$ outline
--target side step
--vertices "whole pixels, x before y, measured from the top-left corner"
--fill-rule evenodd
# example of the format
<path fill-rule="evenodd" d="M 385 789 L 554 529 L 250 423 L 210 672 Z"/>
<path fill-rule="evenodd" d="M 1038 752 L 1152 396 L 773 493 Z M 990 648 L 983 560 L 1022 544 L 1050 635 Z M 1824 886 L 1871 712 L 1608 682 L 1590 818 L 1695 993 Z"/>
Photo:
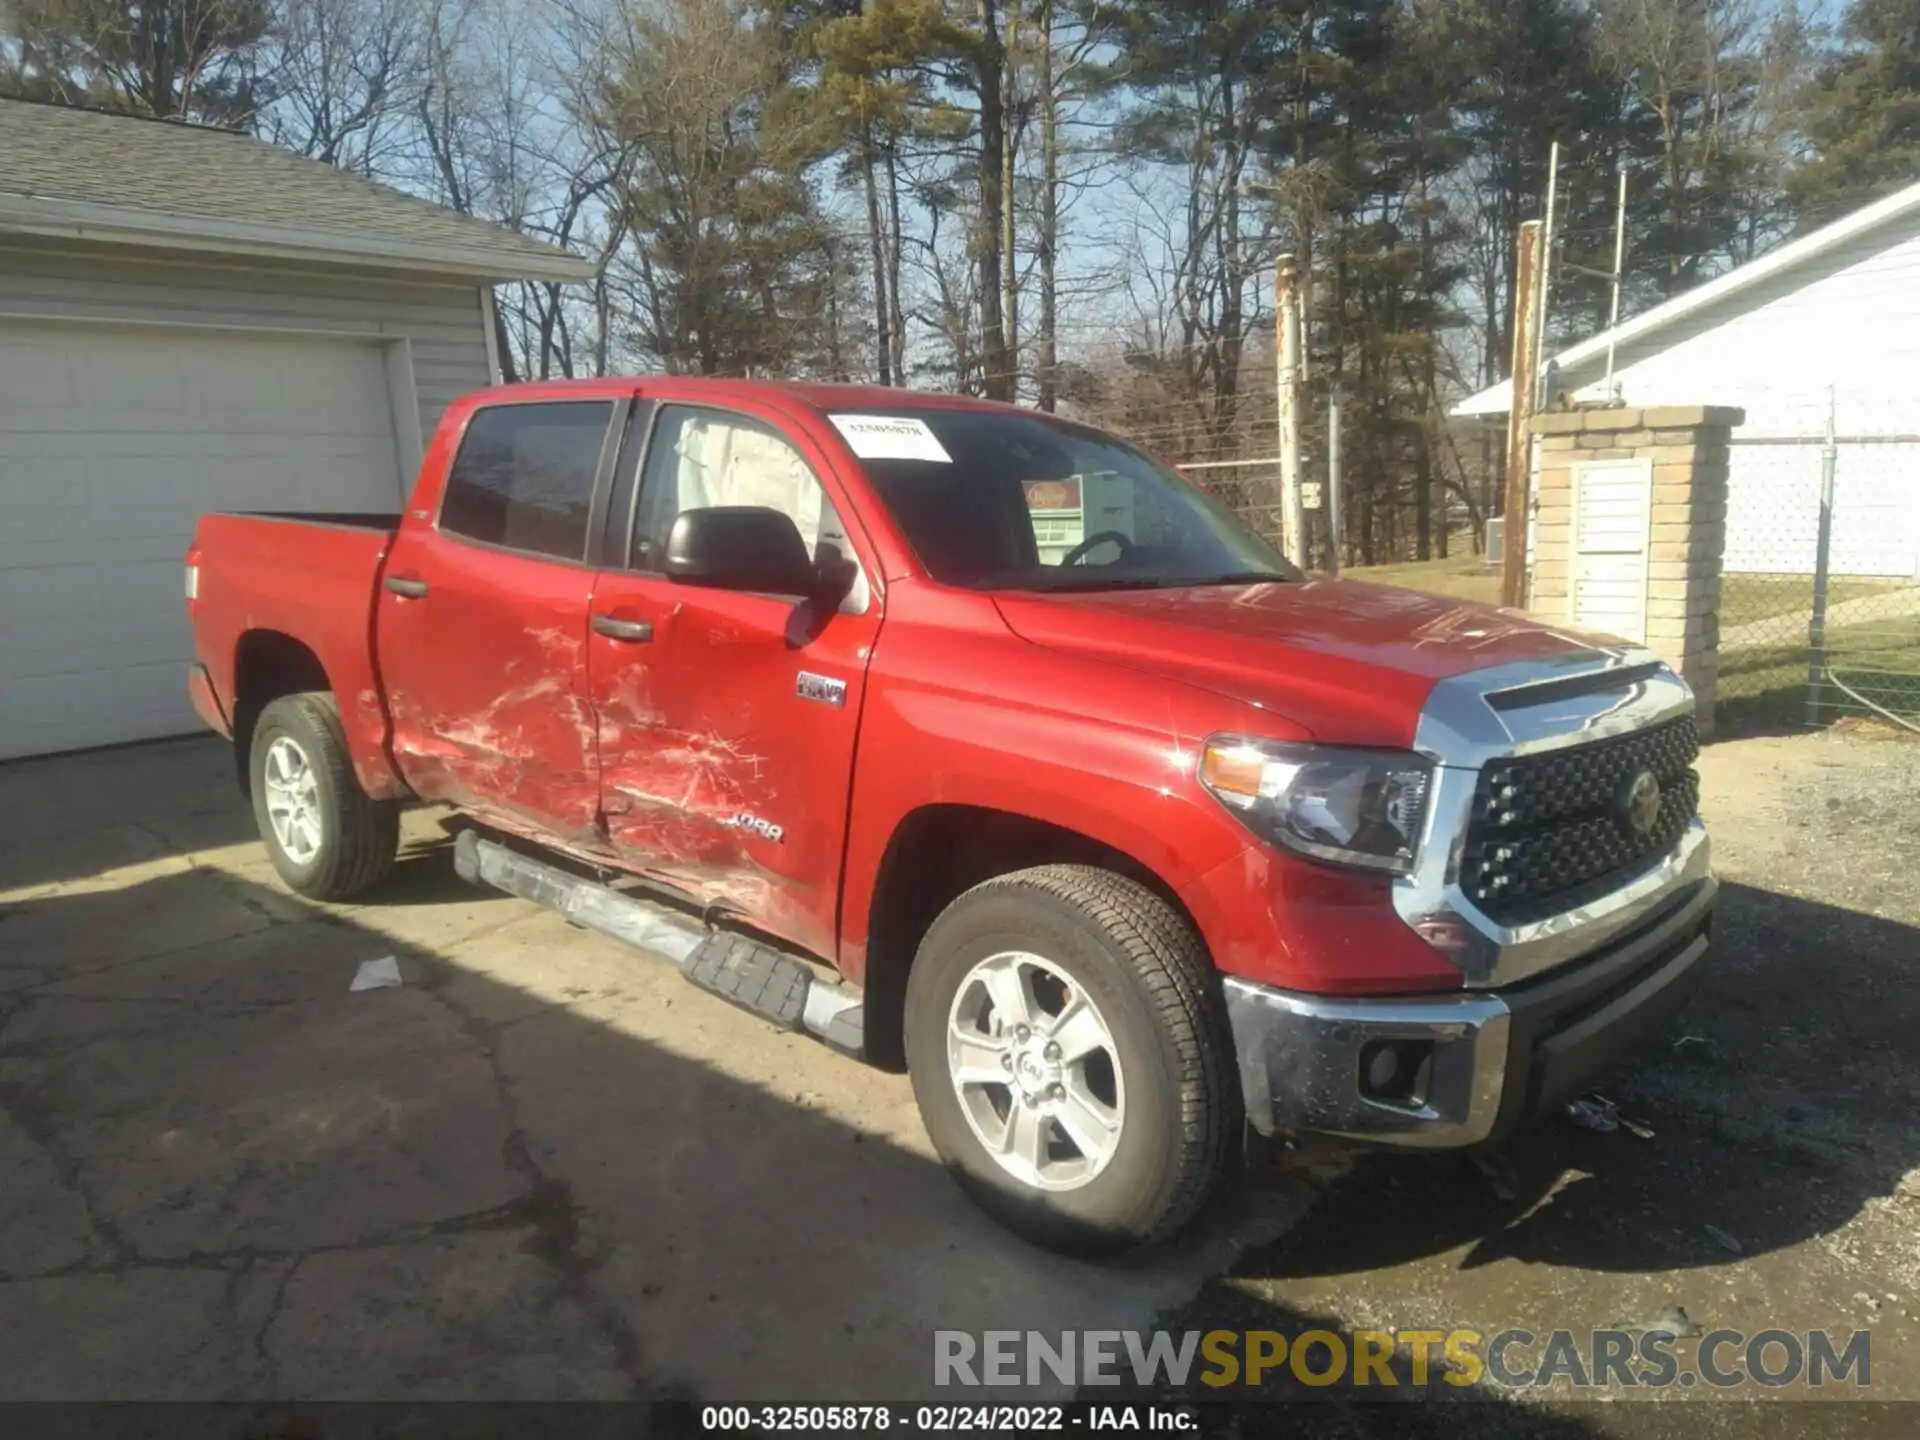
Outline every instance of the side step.
<path fill-rule="evenodd" d="M 699 920 L 663 904 L 630 896 L 517 852 L 466 829 L 455 840 L 456 873 L 471 883 L 486 884 L 552 909 L 571 921 L 627 944 L 673 960 L 691 983 L 792 1032 L 810 1034 L 845 1054 L 860 1058 L 864 1050 L 862 997 L 856 988 L 824 982 L 808 965 L 744 935 L 709 928 Z"/>

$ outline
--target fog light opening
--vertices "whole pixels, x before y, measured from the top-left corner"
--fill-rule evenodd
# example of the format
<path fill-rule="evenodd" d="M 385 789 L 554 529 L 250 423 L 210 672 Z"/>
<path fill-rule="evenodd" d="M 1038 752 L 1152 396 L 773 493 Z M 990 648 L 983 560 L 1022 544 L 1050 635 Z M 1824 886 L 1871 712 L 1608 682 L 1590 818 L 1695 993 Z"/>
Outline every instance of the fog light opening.
<path fill-rule="evenodd" d="M 1360 1086 L 1364 1098 L 1392 1105 L 1415 1108 L 1425 1105 L 1433 1065 L 1434 1043 L 1422 1040 L 1381 1040 L 1364 1045 L 1359 1058 Z"/>

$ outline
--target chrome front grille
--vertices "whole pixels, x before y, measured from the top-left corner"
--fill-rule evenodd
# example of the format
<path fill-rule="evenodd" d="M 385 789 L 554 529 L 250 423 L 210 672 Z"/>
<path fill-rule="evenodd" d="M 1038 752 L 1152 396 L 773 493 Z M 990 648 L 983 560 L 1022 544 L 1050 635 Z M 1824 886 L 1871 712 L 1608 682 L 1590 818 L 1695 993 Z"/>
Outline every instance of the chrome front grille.
<path fill-rule="evenodd" d="M 1699 751 L 1693 716 L 1686 715 L 1646 729 L 1571 748 L 1491 762 L 1484 767 L 1475 793 L 1458 882 L 1467 897 L 1497 924 L 1519 924 L 1578 905 L 1627 881 L 1675 847 L 1698 810 L 1698 779 L 1691 767 Z M 1644 830 L 1631 823 L 1626 792 L 1642 772 L 1653 774 L 1661 790 L 1658 810 Z"/>

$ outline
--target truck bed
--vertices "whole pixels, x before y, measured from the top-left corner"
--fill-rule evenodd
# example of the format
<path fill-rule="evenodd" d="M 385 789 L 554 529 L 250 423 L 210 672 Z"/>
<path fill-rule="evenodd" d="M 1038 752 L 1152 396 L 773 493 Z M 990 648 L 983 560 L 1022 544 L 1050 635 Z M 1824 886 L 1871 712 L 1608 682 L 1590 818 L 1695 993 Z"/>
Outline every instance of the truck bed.
<path fill-rule="evenodd" d="M 315 659 L 339 701 L 342 724 L 362 787 L 373 796 L 396 795 L 403 787 L 388 758 L 389 724 L 374 654 L 373 621 L 386 557 L 399 524 L 399 514 L 352 512 L 229 512 L 202 516 L 188 558 L 198 566 L 197 595 L 192 604 L 197 659 L 223 713 L 240 729 L 250 724 L 244 697 L 234 694 L 237 663 L 242 646 L 275 646 L 295 666 L 304 651 Z"/>
<path fill-rule="evenodd" d="M 215 512 L 203 518 L 240 518 L 294 522 L 304 524 L 395 532 L 400 524 L 401 512 L 331 512 L 275 511 L 231 511 Z"/>

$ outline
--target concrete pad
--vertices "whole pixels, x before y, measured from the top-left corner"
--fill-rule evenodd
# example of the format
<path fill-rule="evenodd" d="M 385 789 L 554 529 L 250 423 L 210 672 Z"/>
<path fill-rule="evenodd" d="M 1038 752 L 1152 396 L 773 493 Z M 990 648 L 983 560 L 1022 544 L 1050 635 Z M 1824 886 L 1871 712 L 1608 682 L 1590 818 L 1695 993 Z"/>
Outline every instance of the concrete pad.
<path fill-rule="evenodd" d="M 510 904 L 491 910 L 491 927 L 457 947 L 457 962 L 435 965 L 425 981 L 444 1002 L 484 1026 L 506 1026 L 552 1009 L 575 1004 L 590 994 L 579 982 L 584 978 L 565 953 L 584 939 L 581 933 L 556 922 L 552 916 Z M 415 946 L 424 928 L 417 910 L 410 910 L 404 922 L 380 933 L 406 937 Z M 625 958 L 635 968 L 648 968 L 657 963 L 630 952 Z M 446 914 L 436 923 L 459 924 L 463 921 Z"/>
<path fill-rule="evenodd" d="M 458 1019 L 424 993 L 399 989 L 348 995 L 348 971 L 327 978 L 328 995 L 229 1014 L 169 1006 L 171 1024 L 41 1046 L 0 1063 L 16 1112 L 58 1127 L 97 1217 L 113 1226 L 130 1250 L 147 1259 L 350 1244 L 504 1207 L 526 1188 L 502 1153 L 512 1129 L 488 1058 Z M 90 1002 L 48 1000 L 49 1011 Z"/>
<path fill-rule="evenodd" d="M 170 859 L 116 873 L 116 883 L 95 888 L 76 884 L 9 907 L 2 932 L 8 957 L 58 979 L 194 947 L 261 930 L 308 912 L 287 896 L 221 885 L 210 872 L 194 871 L 177 860 Z"/>
<path fill-rule="evenodd" d="M 624 1313 L 649 1372 L 705 1396 L 870 1401 L 931 1396 L 934 1330 L 1145 1328 L 1159 1310 L 1179 1303 L 1247 1243 L 1276 1236 L 1306 1202 L 1304 1190 L 1274 1190 L 1214 1216 L 1187 1240 L 1134 1265 L 1098 1266 L 1061 1259 L 1015 1241 L 966 1201 L 934 1157 L 905 1079 L 855 1064 L 691 988 L 670 965 L 651 965 L 597 937 L 566 938 L 556 920 L 547 979 L 569 1003 L 521 1021 L 500 1036 L 499 1053 L 532 1158 L 568 1185 L 580 1208 L 580 1250 L 603 1263 L 592 1284 Z"/>
<path fill-rule="evenodd" d="M 290 1399 L 363 1400 L 613 1400 L 633 1397 L 636 1382 L 626 1367 L 628 1342 L 618 1325 L 539 1259 L 503 1241 L 498 1232 L 428 1238 L 417 1243 L 316 1255 L 299 1264 L 260 1336 L 281 1395 Z"/>
<path fill-rule="evenodd" d="M 104 1260 L 93 1244 L 93 1230 L 82 1198 L 69 1187 L 53 1157 L 10 1115 L 0 1115 L 0 1235 L 5 1237 L 4 1248 L 0 1248 L 0 1279 L 44 1274 L 92 1259 Z"/>
<path fill-rule="evenodd" d="M 55 836 L 0 840 L 0 902 L 10 905 L 48 891 L 64 882 L 72 883 L 112 871 L 166 860 L 173 851 L 166 841 L 148 830 L 135 825 L 117 825 L 103 828 L 78 830 Z M 173 868 L 185 868 L 184 860 Z"/>
<path fill-rule="evenodd" d="M 7 813 L 13 836 L 38 838 L 81 830 L 98 829 L 155 815 L 175 816 L 230 808 L 236 787 L 230 743 L 212 735 L 196 735 L 173 740 L 72 753 L 0 767 L 0 809 Z"/>
<path fill-rule="evenodd" d="M 0 815 L 6 816 L 6 833 L 0 841 L 0 894 L 75 879 L 135 860 L 241 843 L 255 836 L 250 808 L 237 791 L 229 743 L 209 735 L 150 744 L 84 752 L 0 766 Z"/>
<path fill-rule="evenodd" d="M 300 924 L 272 925 L 228 939 L 123 963 L 87 969 L 60 979 L 43 977 L 31 994 L 13 996 L 14 1009 L 3 1032 L 9 1054 L 42 1060 L 136 1035 L 177 1035 L 184 1019 L 254 1015 L 274 1006 L 336 997 L 346 991 L 360 962 L 392 950 L 384 939 L 314 917 Z"/>
<path fill-rule="evenodd" d="M 1725 859 L 1748 880 L 1730 886 L 1710 1001 L 1689 1019 L 1693 1040 L 1638 1083 L 1660 1140 L 1574 1136 L 1504 1202 L 1468 1166 L 1442 1158 L 1368 1162 L 1298 1223 L 1325 1177 L 1295 1167 L 1243 1204 L 1222 1206 L 1182 1242 L 1130 1263 L 1091 1267 L 1029 1249 L 974 1211 L 932 1157 L 905 1079 L 861 1067 L 693 989 L 670 967 L 454 879 L 436 812 L 407 815 L 408 850 L 392 883 L 357 907 L 311 906 L 278 887 L 218 747 L 168 746 L 0 769 L 0 801 L 68 806 L 27 823 L 10 854 L 44 857 L 44 882 L 0 911 L 0 1398 L 564 1398 L 688 1393 L 702 1400 L 911 1398 L 931 1393 L 934 1330 L 1271 1326 L 1309 1315 L 1360 1324 L 1608 1322 L 1678 1296 L 1712 1322 L 1883 1326 L 1891 1366 L 1912 1342 L 1920 1258 L 1913 1239 L 1912 986 L 1911 846 L 1858 839 L 1910 835 L 1911 780 L 1835 746 L 1812 807 L 1788 803 L 1818 746 L 1796 739 L 1772 749 L 1711 751 L 1702 765 Z M 395 954 L 403 986 L 350 995 L 361 962 Z M 1700 1227 L 1707 1220 L 1741 1239 L 1733 1256 Z M 1850 896 L 1846 910 L 1793 895 Z"/>
<path fill-rule="evenodd" d="M 152 1269 L 79 1275 L 0 1285 L 0 1400 L 193 1400 L 228 1394 L 234 1374 L 234 1346 L 225 1306 L 231 1276 L 218 1267 L 200 1269 Z"/>

